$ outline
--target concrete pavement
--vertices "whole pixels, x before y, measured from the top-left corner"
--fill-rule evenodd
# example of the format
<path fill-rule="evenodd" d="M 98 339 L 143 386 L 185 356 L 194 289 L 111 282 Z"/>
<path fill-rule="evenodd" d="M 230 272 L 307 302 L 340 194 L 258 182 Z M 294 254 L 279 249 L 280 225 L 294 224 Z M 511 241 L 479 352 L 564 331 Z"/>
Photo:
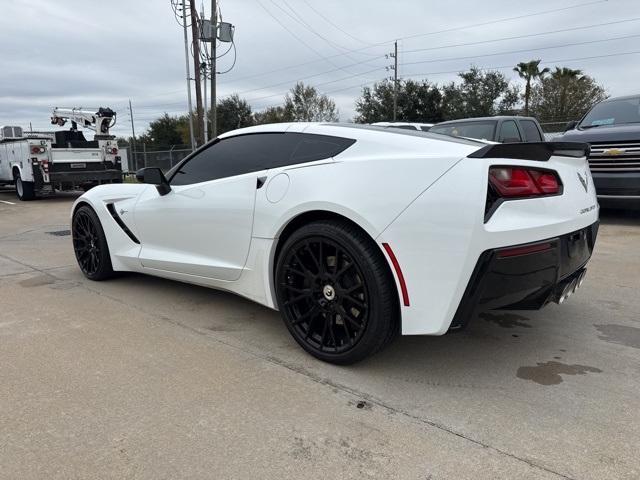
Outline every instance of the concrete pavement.
<path fill-rule="evenodd" d="M 440 337 L 402 337 L 378 356 L 352 367 L 337 367 L 317 362 L 297 347 L 276 313 L 229 294 L 139 275 L 128 275 L 103 283 L 88 282 L 76 267 L 69 236 L 50 234 L 67 230 L 72 194 L 20 204 L 10 192 L 1 192 L 0 214 L 0 478 L 385 478 L 414 479 L 546 478 L 599 479 L 640 477 L 640 413 L 640 215 L 606 211 L 585 285 L 563 306 L 552 305 L 539 312 L 493 312 L 474 319 L 466 332 Z"/>

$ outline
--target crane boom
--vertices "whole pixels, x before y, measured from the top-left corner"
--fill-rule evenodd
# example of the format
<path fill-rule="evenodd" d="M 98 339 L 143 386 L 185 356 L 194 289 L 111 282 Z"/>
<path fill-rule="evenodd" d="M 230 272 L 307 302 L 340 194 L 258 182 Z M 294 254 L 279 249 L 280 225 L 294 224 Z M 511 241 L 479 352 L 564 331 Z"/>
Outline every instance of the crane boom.
<path fill-rule="evenodd" d="M 61 108 L 55 107 L 52 111 L 51 124 L 60 126 L 61 127 L 65 125 L 67 121 L 72 121 L 72 130 L 77 130 L 78 125 L 95 131 L 97 135 L 110 135 L 110 129 L 116 124 L 116 112 L 109 108 L 100 107 L 97 112 L 81 109 L 83 108 Z"/>

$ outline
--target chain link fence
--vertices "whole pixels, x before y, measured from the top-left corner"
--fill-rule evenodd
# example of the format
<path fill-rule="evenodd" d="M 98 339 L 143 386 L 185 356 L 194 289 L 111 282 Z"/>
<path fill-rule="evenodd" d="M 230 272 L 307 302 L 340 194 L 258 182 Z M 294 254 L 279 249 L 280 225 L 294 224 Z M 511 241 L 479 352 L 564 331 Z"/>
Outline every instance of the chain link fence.
<path fill-rule="evenodd" d="M 186 145 L 177 145 L 164 147 L 160 146 L 151 147 L 144 144 L 140 144 L 136 143 L 134 151 L 134 145 L 127 145 L 119 147 L 121 155 L 124 149 L 126 152 L 126 163 L 124 160 L 125 155 L 122 155 L 123 159 L 123 170 L 128 173 L 133 174 L 140 168 L 149 167 L 158 167 L 165 173 L 193 151 Z"/>
<path fill-rule="evenodd" d="M 552 122 L 539 122 L 543 130 L 546 141 L 549 141 L 559 136 L 564 132 L 567 125 L 568 121 L 556 121 Z"/>

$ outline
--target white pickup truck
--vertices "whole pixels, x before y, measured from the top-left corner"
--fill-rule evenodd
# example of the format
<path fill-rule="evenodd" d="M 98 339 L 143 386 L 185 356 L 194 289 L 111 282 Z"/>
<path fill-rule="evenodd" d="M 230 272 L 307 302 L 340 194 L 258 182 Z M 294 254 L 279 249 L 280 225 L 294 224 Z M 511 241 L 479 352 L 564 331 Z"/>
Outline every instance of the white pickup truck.
<path fill-rule="evenodd" d="M 81 189 L 86 190 L 96 185 L 106 183 L 122 183 L 121 158 L 118 154 L 117 142 L 112 135 L 97 135 L 95 141 L 86 141 L 80 131 L 65 131 L 34 133 L 25 132 L 19 127 L 0 127 L 0 185 L 13 184 L 16 188 L 16 194 L 20 200 L 31 200 L 38 196 L 52 194 L 56 191 L 75 190 Z"/>

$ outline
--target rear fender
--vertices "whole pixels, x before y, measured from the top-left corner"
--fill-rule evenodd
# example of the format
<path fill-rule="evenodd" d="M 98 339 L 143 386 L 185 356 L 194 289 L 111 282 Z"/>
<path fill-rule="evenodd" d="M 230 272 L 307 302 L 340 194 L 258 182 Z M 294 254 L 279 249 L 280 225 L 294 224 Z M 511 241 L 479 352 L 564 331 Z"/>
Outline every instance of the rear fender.
<path fill-rule="evenodd" d="M 12 178 L 15 178 L 14 172 L 18 171 L 23 182 L 33 182 L 34 180 L 33 173 L 32 169 L 30 165 L 27 167 L 23 166 L 25 162 L 13 162 L 11 166 Z"/>

